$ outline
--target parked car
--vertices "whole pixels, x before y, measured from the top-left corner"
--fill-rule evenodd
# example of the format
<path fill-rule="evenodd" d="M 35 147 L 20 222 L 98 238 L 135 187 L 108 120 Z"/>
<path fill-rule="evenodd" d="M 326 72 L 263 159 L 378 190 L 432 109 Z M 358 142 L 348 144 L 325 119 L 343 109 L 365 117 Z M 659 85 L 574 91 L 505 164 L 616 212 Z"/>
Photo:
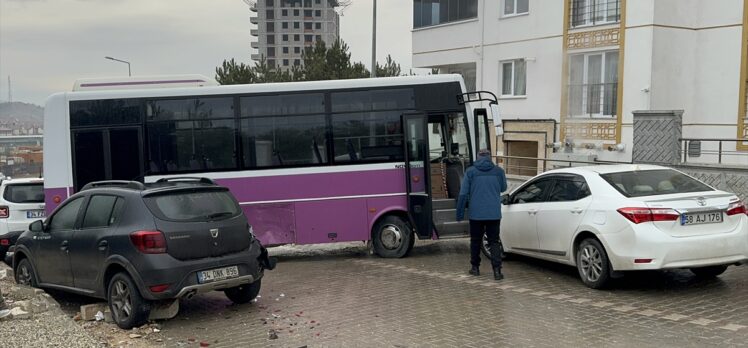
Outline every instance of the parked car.
<path fill-rule="evenodd" d="M 735 194 L 717 190 L 677 170 L 653 165 L 603 165 L 549 171 L 533 178 L 503 198 L 501 238 L 504 251 L 576 266 L 584 284 L 592 288 L 603 288 L 611 277 L 620 276 L 622 271 L 686 268 L 699 276 L 714 277 L 724 272 L 729 265 L 744 263 L 748 258 L 748 218 L 745 205 Z"/>
<path fill-rule="evenodd" d="M 4 257 L 9 250 L 10 246 L 14 245 L 18 236 L 26 230 L 31 222 L 44 217 L 45 212 L 43 184 L 43 179 L 33 178 L 35 179 L 5 179 L 0 182 L 0 256 Z"/>
<path fill-rule="evenodd" d="M 119 327 L 126 329 L 141 325 L 147 320 L 152 305 L 159 301 L 187 298 L 199 293 L 215 290 L 224 291 L 226 296 L 235 303 L 247 303 L 259 294 L 264 270 L 274 268 L 274 262 L 268 258 L 267 252 L 253 234 L 252 229 L 237 202 L 227 189 L 217 185 L 208 179 L 179 178 L 147 184 L 131 181 L 111 181 L 90 183 L 59 206 L 45 221 L 34 221 L 18 239 L 13 257 L 13 266 L 17 283 L 38 287 L 51 288 L 107 299 L 114 320 Z"/>

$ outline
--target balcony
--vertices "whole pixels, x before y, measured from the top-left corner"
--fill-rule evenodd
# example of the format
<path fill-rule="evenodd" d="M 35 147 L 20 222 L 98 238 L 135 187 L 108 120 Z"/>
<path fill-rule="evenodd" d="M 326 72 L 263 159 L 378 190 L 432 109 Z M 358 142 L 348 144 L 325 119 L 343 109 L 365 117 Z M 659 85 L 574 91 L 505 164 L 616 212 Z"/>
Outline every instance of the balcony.
<path fill-rule="evenodd" d="M 620 0 L 568 0 L 570 8 L 569 15 L 569 28 L 580 28 L 599 25 L 612 24 L 620 22 L 621 12 L 621 5 Z"/>
<path fill-rule="evenodd" d="M 250 17 L 250 23 L 254 24 L 258 24 L 259 20 L 258 21 L 258 17 Z"/>
<path fill-rule="evenodd" d="M 258 35 L 258 29 L 251 29 L 250 32 L 251 35 L 257 37 Z"/>
<path fill-rule="evenodd" d="M 612 117 L 617 115 L 617 92 L 618 82 L 612 83 L 582 84 L 572 84 L 568 86 L 568 115 L 572 117 Z"/>
<path fill-rule="evenodd" d="M 260 61 L 261 59 L 261 55 L 259 54 L 251 54 L 250 58 L 255 61 Z"/>
<path fill-rule="evenodd" d="M 258 49 L 259 47 L 259 42 L 255 41 L 254 41 L 250 43 L 251 48 Z"/>

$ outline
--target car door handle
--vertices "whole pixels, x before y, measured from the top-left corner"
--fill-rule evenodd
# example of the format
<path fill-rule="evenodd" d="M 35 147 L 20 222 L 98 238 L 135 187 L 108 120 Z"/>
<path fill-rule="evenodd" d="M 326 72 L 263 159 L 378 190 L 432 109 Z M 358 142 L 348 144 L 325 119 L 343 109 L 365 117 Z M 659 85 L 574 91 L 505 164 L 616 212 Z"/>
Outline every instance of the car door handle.
<path fill-rule="evenodd" d="M 536 215 L 538 211 L 539 210 L 532 209 L 530 210 L 528 210 L 528 214 L 531 215 Z"/>
<path fill-rule="evenodd" d="M 105 239 L 104 241 L 101 241 L 98 245 L 98 249 L 101 251 L 105 251 L 108 247 L 108 243 Z"/>
<path fill-rule="evenodd" d="M 68 246 L 69 244 L 67 240 L 66 240 L 61 243 L 60 250 L 63 251 L 67 252 L 68 250 Z"/>
<path fill-rule="evenodd" d="M 579 208 L 575 208 L 570 211 L 574 214 L 581 214 L 583 211 L 583 209 Z"/>

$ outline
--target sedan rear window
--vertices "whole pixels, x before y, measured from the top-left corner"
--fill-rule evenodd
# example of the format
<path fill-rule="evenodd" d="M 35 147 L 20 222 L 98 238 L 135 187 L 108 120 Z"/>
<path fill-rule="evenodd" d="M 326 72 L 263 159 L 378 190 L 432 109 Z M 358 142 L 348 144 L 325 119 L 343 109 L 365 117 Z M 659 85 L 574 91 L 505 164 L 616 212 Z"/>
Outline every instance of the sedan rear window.
<path fill-rule="evenodd" d="M 234 217 L 241 213 L 240 209 L 234 199 L 228 191 L 191 191 L 187 192 L 180 192 L 151 196 L 145 198 L 146 204 L 152 212 L 158 217 L 165 220 L 178 221 L 204 221 L 219 220 Z"/>
<path fill-rule="evenodd" d="M 15 184 L 7 185 L 3 194 L 3 197 L 6 201 L 14 203 L 44 203 L 44 194 L 42 182 L 37 184 Z"/>
<path fill-rule="evenodd" d="M 674 170 L 666 169 L 661 170 L 653 170 L 621 172 L 602 174 L 600 176 L 626 197 L 635 197 L 659 195 L 696 192 L 713 191 L 713 189 L 701 182 L 688 176 Z"/>

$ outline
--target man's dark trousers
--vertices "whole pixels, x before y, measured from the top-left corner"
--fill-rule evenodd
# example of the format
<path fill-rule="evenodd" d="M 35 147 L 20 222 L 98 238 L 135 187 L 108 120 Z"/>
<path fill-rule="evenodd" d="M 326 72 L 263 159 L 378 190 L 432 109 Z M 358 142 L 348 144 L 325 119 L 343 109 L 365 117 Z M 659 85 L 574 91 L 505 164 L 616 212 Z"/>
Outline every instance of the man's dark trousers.
<path fill-rule="evenodd" d="M 477 267 L 480 265 L 480 261 L 481 246 L 483 242 L 483 237 L 485 233 L 489 246 L 489 250 L 491 254 L 491 262 L 493 268 L 502 268 L 501 253 L 499 245 L 500 220 L 474 220 L 470 219 L 470 238 L 471 264 Z"/>

